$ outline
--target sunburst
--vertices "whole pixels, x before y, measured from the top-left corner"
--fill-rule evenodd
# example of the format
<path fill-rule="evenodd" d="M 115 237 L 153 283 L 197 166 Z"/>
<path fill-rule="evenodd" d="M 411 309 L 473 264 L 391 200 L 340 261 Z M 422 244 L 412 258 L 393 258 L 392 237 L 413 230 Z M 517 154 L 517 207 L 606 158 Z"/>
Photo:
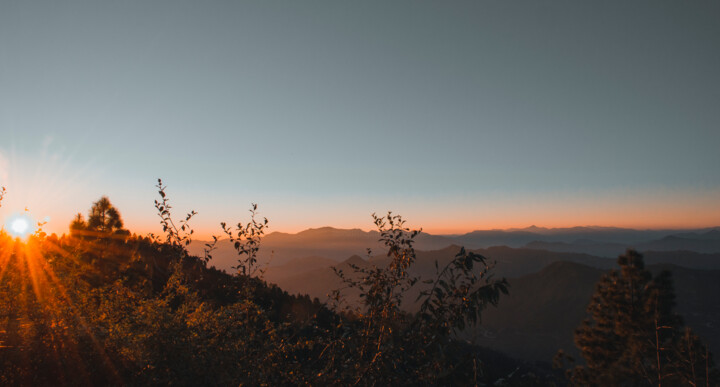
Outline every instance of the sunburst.
<path fill-rule="evenodd" d="M 15 213 L 7 218 L 5 224 L 5 228 L 9 234 L 15 237 L 25 239 L 30 234 L 31 234 L 37 230 L 36 223 L 32 216 L 28 213 Z"/>

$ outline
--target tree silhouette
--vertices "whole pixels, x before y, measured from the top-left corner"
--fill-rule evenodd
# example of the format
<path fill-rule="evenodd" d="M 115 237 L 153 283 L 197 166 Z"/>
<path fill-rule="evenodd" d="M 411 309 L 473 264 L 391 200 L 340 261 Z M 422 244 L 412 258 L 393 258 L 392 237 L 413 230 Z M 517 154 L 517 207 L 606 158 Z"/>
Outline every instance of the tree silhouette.
<path fill-rule="evenodd" d="M 460 364 L 472 362 L 469 357 L 460 355 L 459 346 L 453 341 L 454 335 L 480 322 L 481 312 L 490 305 L 497 306 L 501 294 L 507 294 L 509 285 L 505 279 L 494 279 L 491 272 L 493 265 L 486 262 L 486 258 L 476 253 L 467 252 L 464 248 L 442 268 L 436 260 L 436 274 L 423 281 L 411 271 L 417 257 L 413 245 L 420 231 L 407 228 L 402 217 L 389 212 L 384 218 L 372 214 L 380 236 L 379 241 L 385 245 L 390 262 L 385 266 L 360 267 L 350 263 L 351 272 L 346 273 L 341 269 L 333 268 L 346 287 L 359 291 L 363 305 L 350 313 L 355 315 L 352 323 L 348 321 L 347 330 L 334 346 L 344 349 L 331 357 L 330 378 L 324 384 L 343 385 L 403 385 L 410 381 L 419 385 L 457 384 L 451 379 L 462 372 Z M 411 290 L 419 281 L 424 288 L 415 301 L 421 301 L 419 313 L 406 313 L 401 307 Z M 344 300 L 339 288 L 333 291 L 332 296 L 339 306 Z"/>
<path fill-rule="evenodd" d="M 81 213 L 78 213 L 73 219 L 73 221 L 71 222 L 69 227 L 71 234 L 76 235 L 81 233 L 82 231 L 87 229 L 87 223 Z"/>
<path fill-rule="evenodd" d="M 89 212 L 87 224 L 87 230 L 96 231 L 104 233 L 110 233 L 122 231 L 123 225 L 119 212 L 111 203 L 107 196 L 103 196 L 96 202 L 93 205 Z"/>
<path fill-rule="evenodd" d="M 575 332 L 575 342 L 587 364 L 568 372 L 573 384 L 588 385 L 675 385 L 682 382 L 694 385 L 706 385 L 707 375 L 714 376 L 711 358 L 705 346 L 701 344 L 698 338 L 686 328 L 683 336 L 682 319 L 673 312 L 675 296 L 671 274 L 666 270 L 654 277 L 644 266 L 643 256 L 634 250 L 629 250 L 618 258 L 619 271 L 614 270 L 602 277 L 598 283 L 587 310 L 590 315 Z"/>

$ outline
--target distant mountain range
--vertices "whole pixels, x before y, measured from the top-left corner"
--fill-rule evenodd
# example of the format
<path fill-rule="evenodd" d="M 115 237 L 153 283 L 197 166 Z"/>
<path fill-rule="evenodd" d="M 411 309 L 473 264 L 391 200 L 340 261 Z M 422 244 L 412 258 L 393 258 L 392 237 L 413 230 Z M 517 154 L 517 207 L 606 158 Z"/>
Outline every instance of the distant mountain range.
<path fill-rule="evenodd" d="M 584 227 L 558 228 L 547 228 L 532 226 L 524 229 L 492 230 L 479 230 L 455 237 L 457 241 L 470 245 L 480 245 L 484 246 L 497 245 L 506 245 L 510 247 L 519 247 L 534 241 L 557 242 L 571 243 L 580 240 L 590 240 L 602 243 L 617 243 L 629 245 L 670 235 L 681 233 L 688 233 L 707 232 L 720 227 L 691 230 L 676 230 L 672 229 L 660 230 L 640 230 L 624 228 L 588 226 Z"/>
<path fill-rule="evenodd" d="M 264 273 L 264 279 L 279 286 L 292 294 L 305 294 L 324 300 L 330 291 L 342 287 L 342 282 L 333 271 L 332 266 L 351 273 L 350 264 L 362 267 L 376 266 L 381 267 L 389 263 L 389 258 L 384 255 L 376 255 L 367 259 L 354 255 L 340 262 L 317 256 L 294 259 L 282 265 L 267 267 Z M 616 260 L 579 253 L 564 253 L 522 248 L 516 249 L 503 246 L 486 249 L 469 250 L 485 256 L 489 263 L 494 265 L 492 272 L 496 277 L 516 278 L 536 273 L 557 262 L 564 262 L 583 265 L 598 270 L 605 271 L 616 267 Z M 690 252 L 646 252 L 644 261 L 649 265 L 670 265 L 699 270 L 720 270 L 720 254 L 706 254 Z M 428 251 L 416 250 L 417 260 L 410 270 L 413 275 L 429 278 L 435 275 L 435 262 L 442 266 L 450 260 L 459 250 L 460 246 L 450 246 L 443 249 Z"/>
<path fill-rule="evenodd" d="M 534 241 L 525 245 L 525 247 L 536 249 L 542 249 L 551 251 L 566 252 L 581 252 L 595 255 L 612 257 L 620 254 L 625 251 L 628 247 L 632 247 L 640 251 L 690 251 L 704 253 L 713 253 L 720 252 L 720 231 L 714 229 L 706 232 L 688 232 L 668 235 L 655 240 L 644 241 L 625 244 L 613 242 L 600 242 L 596 240 L 584 239 L 577 240 L 571 243 L 561 242 Z"/>
<path fill-rule="evenodd" d="M 644 253 L 646 263 L 654 272 L 668 267 L 673 273 L 677 297 L 677 310 L 691 327 L 713 348 L 720 348 L 720 298 L 711 296 L 720 292 L 720 228 L 689 230 L 637 230 L 616 228 L 584 227 L 553 229 L 531 227 L 526 229 L 476 231 L 461 235 L 435 235 L 420 233 L 416 239 L 417 260 L 411 273 L 426 279 L 435 275 L 435 260 L 441 265 L 447 262 L 464 246 L 484 256 L 495 265 L 493 272 L 496 277 L 507 277 L 510 282 L 510 294 L 502 298 L 498 308 L 490 308 L 483 314 L 482 323 L 476 330 L 464 333 L 465 337 L 484 346 L 528 360 L 551 361 L 553 354 L 560 348 L 574 354 L 573 332 L 585 316 L 585 310 L 598 278 L 616 265 L 615 258 L 631 246 Z M 345 287 L 331 267 L 352 275 L 351 264 L 362 267 L 386 265 L 389 261 L 376 231 L 348 230 L 327 227 L 307 230 L 296 234 L 271 233 L 262 240 L 260 259 L 264 267 L 264 279 L 279 286 L 291 294 L 306 294 L 325 302 L 331 290 Z M 227 241 L 221 241 L 210 264 L 230 272 L 237 259 L 235 251 Z M 417 306 L 413 302 L 421 289 L 418 285 L 410 293 L 404 307 L 412 312 Z M 353 304 L 359 301 L 357 292 L 345 291 L 347 303 Z M 191 244 L 191 253 L 202 252 L 202 241 Z"/>
<path fill-rule="evenodd" d="M 475 231 L 460 235 L 436 235 L 421 233 L 417 236 L 415 246 L 419 250 L 436 250 L 451 246 L 464 246 L 470 249 L 480 249 L 498 246 L 571 253 L 581 253 L 602 257 L 615 257 L 631 247 L 641 251 L 684 251 L 709 254 L 720 253 L 720 227 L 690 230 L 640 230 L 604 227 L 543 228 L 533 226 L 525 229 Z M 306 230 L 295 234 L 276 232 L 266 235 L 261 242 L 260 261 L 270 266 L 279 266 L 297 258 L 320 257 L 340 262 L 354 255 L 368 257 L 383 251 L 383 246 L 378 241 L 379 235 L 378 231 L 365 231 L 358 229 L 341 229 L 325 227 Z M 218 268 L 231 271 L 237 260 L 236 252 L 228 241 L 219 241 L 210 264 Z M 205 241 L 196 241 L 190 247 L 193 254 L 201 255 Z"/>
<path fill-rule="evenodd" d="M 585 316 L 585 310 L 600 276 L 616 265 L 615 260 L 574 253 L 560 253 L 537 250 L 495 247 L 476 251 L 496 262 L 493 272 L 496 277 L 507 277 L 510 284 L 510 294 L 502 297 L 498 308 L 488 308 L 483 314 L 481 325 L 474 330 L 465 332 L 464 337 L 481 345 L 527 360 L 550 361 L 558 348 L 574 355 L 573 333 Z M 711 295 L 720 293 L 720 254 L 650 252 L 645 255 L 645 260 L 652 272 L 668 269 L 672 271 L 677 297 L 677 311 L 693 329 L 705 339 L 712 348 L 720 348 L 720 299 Z M 334 289 L 342 289 L 344 285 L 331 268 L 333 266 L 352 276 L 351 264 L 362 267 L 387 265 L 388 257 L 376 256 L 367 261 L 357 255 L 339 263 L 320 257 L 298 259 L 279 266 L 268 268 L 264 277 L 268 282 L 277 284 L 291 294 L 307 294 L 322 301 L 328 301 L 327 295 Z M 445 249 L 425 252 L 418 250 L 416 263 L 412 268 L 411 274 L 426 278 L 432 277 L 435 272 L 435 259 L 443 266 L 460 248 L 454 245 Z M 417 285 L 407 296 L 405 309 L 413 312 L 418 305 L 413 303 L 423 286 Z M 347 304 L 356 304 L 359 300 L 357 292 L 345 290 Z M 672 263 L 678 263 L 691 267 L 682 267 Z"/>

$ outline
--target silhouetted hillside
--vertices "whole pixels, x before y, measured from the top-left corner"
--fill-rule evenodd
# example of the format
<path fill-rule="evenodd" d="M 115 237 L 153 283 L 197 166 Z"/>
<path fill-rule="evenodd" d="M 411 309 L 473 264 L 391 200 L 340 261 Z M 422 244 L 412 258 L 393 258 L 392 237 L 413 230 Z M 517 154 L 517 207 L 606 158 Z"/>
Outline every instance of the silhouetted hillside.
<path fill-rule="evenodd" d="M 494 247 L 486 249 L 470 250 L 488 258 L 490 262 L 495 263 L 494 272 L 497 277 L 515 278 L 537 272 L 556 262 L 572 262 L 604 270 L 608 270 L 617 266 L 615 260 L 578 253 L 564 253 L 523 248 Z M 305 259 L 292 260 L 285 265 L 269 267 L 265 274 L 265 279 L 276 284 L 292 294 L 305 294 L 322 299 L 332 290 L 341 286 L 341 282 L 330 267 L 347 268 L 347 260 L 335 265 L 332 260 L 313 258 L 312 263 L 304 264 Z M 668 264 L 695 269 L 720 269 L 720 254 L 705 254 L 680 251 L 678 252 L 646 252 L 645 257 L 647 264 Z M 431 278 L 435 273 L 435 260 L 442 266 L 459 251 L 460 246 L 449 246 L 443 249 L 430 251 L 417 251 L 417 261 L 410 272 L 423 278 Z M 352 257 L 354 263 L 360 265 L 375 265 L 381 267 L 389 262 L 384 255 L 372 256 L 368 262 L 359 256 Z"/>
<path fill-rule="evenodd" d="M 647 264 L 669 264 L 681 267 L 695 269 L 699 269 L 720 270 L 720 253 L 706 254 L 689 251 L 647 251 L 643 253 Z"/>
<path fill-rule="evenodd" d="M 575 253 L 558 253 L 541 250 L 517 249 L 506 247 L 493 247 L 488 249 L 470 250 L 486 257 L 489 261 L 495 265 L 493 271 L 497 277 L 516 277 L 535 272 L 554 262 L 561 261 L 577 262 L 600 268 L 608 269 L 614 266 L 614 260 Z M 312 269 L 297 269 L 302 266 L 303 259 L 291 261 L 287 264 L 268 268 L 265 274 L 265 278 L 268 282 L 276 284 L 292 294 L 305 294 L 322 299 L 332 290 L 341 287 L 341 282 L 331 268 L 332 264 L 328 264 L 322 267 L 323 261 L 317 261 L 319 265 L 306 265 Z M 441 267 L 448 262 L 461 248 L 453 245 L 439 250 L 426 251 L 416 250 L 417 260 L 409 272 L 422 278 L 434 278 L 436 269 L 435 264 L 436 260 Z M 334 265 L 340 269 L 348 270 L 350 262 L 360 266 L 374 265 L 383 268 L 389 261 L 385 255 L 376 255 L 366 261 L 358 255 Z"/>
<path fill-rule="evenodd" d="M 588 240 L 580 240 L 573 243 L 559 242 L 552 242 L 534 241 L 529 243 L 524 246 L 525 248 L 558 252 L 573 252 L 611 258 L 611 257 L 615 257 L 624 252 L 628 248 L 625 245 L 616 243 L 604 243 Z"/>
<path fill-rule="evenodd" d="M 621 245 L 628 247 L 644 242 L 683 232 L 704 233 L 713 230 L 713 228 L 693 230 L 640 230 L 611 227 L 583 227 L 561 228 L 545 228 L 532 226 L 524 229 L 492 230 L 480 230 L 453 237 L 457 242 L 468 247 L 477 248 L 501 245 L 506 245 L 512 247 L 520 247 L 532 242 L 544 242 L 551 243 L 558 242 L 574 244 L 578 241 L 590 241 L 596 244 L 604 244 L 608 243 Z"/>
<path fill-rule="evenodd" d="M 294 259 L 313 256 L 327 258 L 339 262 L 352 255 L 367 256 L 368 248 L 376 253 L 382 250 L 382 245 L 378 240 L 380 234 L 376 231 L 365 231 L 358 229 L 338 229 L 329 227 L 310 229 L 294 234 L 276 232 L 266 235 L 263 239 L 258 258 L 260 263 L 269 266 L 280 266 Z M 230 272 L 237 262 L 237 254 L 231 243 L 224 239 L 218 242 L 211 264 L 218 268 Z M 451 245 L 454 241 L 446 237 L 420 233 L 416 238 L 416 247 L 420 249 L 432 250 L 441 248 Z M 201 256 L 206 241 L 194 241 L 190 247 L 191 254 Z"/>
<path fill-rule="evenodd" d="M 642 251 L 690 251 L 704 253 L 720 253 L 720 234 L 716 231 L 712 231 L 704 234 L 684 234 L 684 236 L 674 235 L 667 236 L 661 239 L 639 244 L 638 249 Z"/>
<path fill-rule="evenodd" d="M 578 253 L 613 259 L 630 247 L 643 251 L 671 251 L 680 250 L 705 253 L 720 252 L 720 232 L 714 229 L 706 229 L 686 231 L 670 230 L 638 230 L 602 227 L 581 227 L 554 229 L 531 227 L 525 229 L 476 231 L 462 235 L 446 236 L 421 233 L 416 238 L 416 249 L 425 251 L 436 250 L 455 245 L 473 249 L 486 249 L 496 246 L 503 246 L 568 253 Z M 338 229 L 330 227 L 314 228 L 294 234 L 275 232 L 264 237 L 258 257 L 261 264 L 269 266 L 280 266 L 294 259 L 313 256 L 326 258 L 339 262 L 353 255 L 367 257 L 367 248 L 376 253 L 382 250 L 377 231 L 365 231 L 358 229 Z M 230 272 L 237 263 L 237 253 L 227 240 L 221 240 L 217 245 L 211 264 L 220 269 Z M 190 247 L 191 254 L 201 256 L 206 241 L 194 241 Z M 559 259 L 579 262 L 583 260 L 565 258 Z"/>
<path fill-rule="evenodd" d="M 698 233 L 696 232 L 668 235 L 658 239 L 647 241 L 637 241 L 632 243 L 600 242 L 593 240 L 584 239 L 571 242 L 551 242 L 538 240 L 528 243 L 525 247 L 536 249 L 541 249 L 560 252 L 580 252 L 594 255 L 610 257 L 616 256 L 623 253 L 626 249 L 631 247 L 643 252 L 654 251 L 684 251 L 709 254 L 720 253 L 720 231 L 716 230 L 710 230 L 710 231 Z"/>
<path fill-rule="evenodd" d="M 595 282 L 607 271 L 576 263 L 566 262 L 555 262 L 539 272 L 517 278 L 509 279 L 512 291 L 499 307 L 488 309 L 484 316 L 483 324 L 472 337 L 477 343 L 524 359 L 550 361 L 559 348 L 573 355 L 577 354 L 573 340 L 573 332 L 586 316 L 585 309 L 594 291 Z M 720 299 L 709 295 L 720 294 L 720 270 L 698 270 L 678 267 L 673 265 L 652 265 L 648 267 L 654 274 L 664 269 L 672 271 L 677 299 L 676 311 L 685 319 L 687 324 L 713 348 L 720 348 Z"/>
<path fill-rule="evenodd" d="M 477 339 L 479 344 L 528 360 L 550 361 L 560 347 L 574 354 L 573 333 L 584 317 L 587 304 L 601 275 L 617 265 L 615 260 L 574 253 L 558 253 L 540 250 L 494 247 L 474 251 L 496 262 L 494 274 L 510 278 L 511 290 L 509 296 L 504 298 L 498 308 L 489 308 L 483 316 L 483 323 L 476 331 L 466 333 L 463 337 Z M 645 259 L 651 271 L 657 272 L 662 268 L 668 268 L 673 272 L 678 303 L 677 310 L 692 328 L 713 347 L 720 344 L 720 299 L 707 295 L 720 294 L 720 271 L 700 269 L 717 268 L 720 263 L 720 256 L 687 252 L 648 252 Z M 322 299 L 332 290 L 344 286 L 330 267 L 315 267 L 311 270 L 289 273 L 290 264 L 284 267 L 273 267 L 268 270 L 268 279 L 291 293 L 305 294 Z M 431 251 L 417 251 L 417 260 L 411 274 L 430 279 L 435 274 L 435 260 L 441 267 L 459 250 L 459 246 L 451 246 L 444 249 Z M 368 262 L 357 255 L 335 266 L 350 273 L 349 263 L 363 267 L 387 265 L 388 261 L 385 256 L 373 256 Z M 421 283 L 407 295 L 410 300 L 403 307 L 413 312 L 418 305 L 412 302 L 422 288 Z M 357 293 L 348 293 L 348 302 L 358 301 Z"/>

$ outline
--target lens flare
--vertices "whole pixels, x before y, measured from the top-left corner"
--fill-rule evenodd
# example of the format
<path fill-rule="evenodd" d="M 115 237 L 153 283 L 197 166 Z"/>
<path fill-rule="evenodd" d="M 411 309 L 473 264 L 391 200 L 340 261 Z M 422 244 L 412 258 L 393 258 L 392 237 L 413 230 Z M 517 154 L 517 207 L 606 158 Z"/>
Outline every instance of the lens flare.
<path fill-rule="evenodd" d="M 33 226 L 35 223 L 32 217 L 28 214 L 16 214 L 11 216 L 7 219 L 5 224 L 8 231 L 12 236 L 17 237 L 23 238 L 35 231 L 35 227 Z"/>

